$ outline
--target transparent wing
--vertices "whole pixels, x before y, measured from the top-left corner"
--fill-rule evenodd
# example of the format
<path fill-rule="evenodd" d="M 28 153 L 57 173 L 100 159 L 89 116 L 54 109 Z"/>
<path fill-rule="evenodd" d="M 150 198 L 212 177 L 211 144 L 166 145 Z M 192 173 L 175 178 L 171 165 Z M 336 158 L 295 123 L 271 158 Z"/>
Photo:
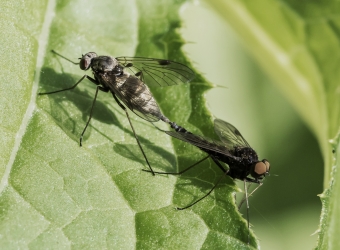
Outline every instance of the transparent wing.
<path fill-rule="evenodd" d="M 149 86 L 168 86 L 180 84 L 189 82 L 195 77 L 195 73 L 188 67 L 186 65 L 168 60 L 151 58 L 137 57 L 117 57 L 117 59 L 122 66 L 132 74 L 137 76 Z"/>
<path fill-rule="evenodd" d="M 208 151 L 211 151 L 219 153 L 228 156 L 233 157 L 228 150 L 222 143 L 211 140 L 211 139 L 189 133 L 170 131 L 165 131 L 165 133 L 180 140 L 184 141 L 193 145 L 200 148 L 206 152 L 209 153 Z"/>
<path fill-rule="evenodd" d="M 214 124 L 215 132 L 219 137 L 226 147 L 230 150 L 232 150 L 235 146 L 246 147 L 250 147 L 250 146 L 240 133 L 234 126 L 229 123 L 219 119 L 215 119 Z"/>

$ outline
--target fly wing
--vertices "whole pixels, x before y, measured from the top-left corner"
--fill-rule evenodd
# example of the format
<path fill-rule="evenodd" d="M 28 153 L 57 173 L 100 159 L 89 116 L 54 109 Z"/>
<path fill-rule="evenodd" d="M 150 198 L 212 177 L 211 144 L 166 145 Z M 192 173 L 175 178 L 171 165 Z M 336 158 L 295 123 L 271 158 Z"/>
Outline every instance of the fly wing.
<path fill-rule="evenodd" d="M 208 138 L 190 133 L 170 131 L 165 131 L 167 134 L 178 139 L 191 144 L 195 146 L 200 148 L 206 152 L 211 151 L 223 154 L 229 156 L 233 157 L 227 149 L 222 143 L 214 141 Z"/>
<path fill-rule="evenodd" d="M 157 122 L 160 118 L 162 114 L 159 108 L 150 91 L 144 83 L 140 81 L 137 77 L 130 75 L 115 76 L 114 74 L 106 74 L 100 75 L 100 80 L 105 82 L 105 86 L 109 86 L 110 90 L 132 111 L 141 118 L 146 120 L 150 122 Z"/>
<path fill-rule="evenodd" d="M 138 57 L 117 57 L 117 59 L 124 69 L 130 71 L 134 75 L 140 77 L 140 79 L 148 85 L 152 87 L 157 86 L 168 86 L 180 84 L 189 82 L 194 78 L 195 74 L 190 68 L 183 64 L 175 62 L 169 60 L 161 59 Z"/>
<path fill-rule="evenodd" d="M 214 124 L 215 132 L 219 137 L 223 143 L 228 149 L 229 150 L 233 150 L 234 146 L 246 147 L 250 147 L 250 146 L 240 133 L 239 130 L 229 123 L 219 119 L 215 119 Z"/>

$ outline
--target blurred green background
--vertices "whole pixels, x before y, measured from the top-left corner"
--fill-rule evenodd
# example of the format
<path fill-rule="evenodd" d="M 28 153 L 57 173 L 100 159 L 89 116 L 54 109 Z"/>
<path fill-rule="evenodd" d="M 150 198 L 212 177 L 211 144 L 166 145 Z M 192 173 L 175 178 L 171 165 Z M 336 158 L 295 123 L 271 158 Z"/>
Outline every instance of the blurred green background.
<path fill-rule="evenodd" d="M 227 23 L 212 8 L 203 2 L 199 4 L 191 3 L 185 5 L 182 10 L 181 15 L 183 22 L 182 34 L 187 43 L 183 49 L 199 71 L 211 82 L 217 86 L 207 93 L 206 97 L 208 106 L 215 117 L 228 121 L 238 128 L 251 146 L 256 150 L 260 158 L 267 158 L 271 164 L 271 175 L 264 181 L 264 185 L 250 198 L 250 221 L 260 242 L 261 249 L 310 249 L 316 246 L 317 235 L 312 235 L 318 227 L 321 208 L 321 204 L 318 194 L 322 193 L 323 169 L 323 162 L 317 141 L 290 104 L 266 75 L 245 48 L 246 41 L 241 41 Z M 242 211 L 245 215 L 244 206 Z"/>

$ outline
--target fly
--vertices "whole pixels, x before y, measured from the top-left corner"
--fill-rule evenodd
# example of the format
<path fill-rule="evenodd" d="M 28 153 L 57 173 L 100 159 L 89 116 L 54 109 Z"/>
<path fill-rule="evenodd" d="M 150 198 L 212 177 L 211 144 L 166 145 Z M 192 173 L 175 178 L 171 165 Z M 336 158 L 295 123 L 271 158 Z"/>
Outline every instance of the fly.
<path fill-rule="evenodd" d="M 270 164 L 266 159 L 259 161 L 257 154 L 234 126 L 229 123 L 219 119 L 215 119 L 214 124 L 215 133 L 217 134 L 220 139 L 219 141 L 213 140 L 209 138 L 193 134 L 182 127 L 178 127 L 175 131 L 164 131 L 169 135 L 176 138 L 191 144 L 197 147 L 209 155 L 197 162 L 193 165 L 177 173 L 161 172 L 154 172 L 160 174 L 171 174 L 180 175 L 210 157 L 222 171 L 224 174 L 229 176 L 234 179 L 238 179 L 246 182 L 255 183 L 262 185 L 262 181 L 265 176 L 269 174 Z M 185 209 L 195 204 L 210 194 L 218 183 L 217 183 L 207 195 L 186 207 L 178 209 Z M 220 162 L 228 163 L 229 169 L 224 168 Z"/>
<path fill-rule="evenodd" d="M 94 79 L 86 74 L 71 87 L 51 92 L 39 93 L 39 95 L 52 94 L 73 89 L 86 78 L 97 86 L 89 117 L 83 130 L 80 137 L 80 146 L 82 146 L 82 139 L 92 117 L 93 110 L 97 97 L 99 91 L 110 92 L 117 103 L 125 112 L 138 145 L 152 174 L 154 173 L 139 140 L 132 124 L 126 107 L 145 120 L 151 122 L 156 122 L 161 120 L 169 124 L 172 128 L 176 129 L 180 128 L 177 124 L 171 121 L 161 113 L 160 109 L 153 96 L 148 86 L 169 86 L 189 82 L 194 78 L 195 74 L 190 68 L 182 64 L 168 60 L 151 58 L 137 57 L 123 57 L 99 56 L 94 52 L 87 53 L 81 57 L 79 62 L 74 62 L 67 58 L 52 50 L 53 53 L 76 65 L 79 65 L 81 69 L 85 71 L 91 69 L 94 77 Z"/>
<path fill-rule="evenodd" d="M 221 180 L 227 175 L 234 179 L 238 179 L 244 181 L 245 195 L 247 206 L 248 230 L 249 228 L 249 220 L 248 209 L 249 209 L 247 188 L 246 186 L 246 182 L 259 184 L 259 186 L 252 191 L 250 195 L 254 193 L 262 184 L 264 177 L 269 174 L 270 168 L 269 162 L 265 159 L 260 161 L 257 154 L 243 137 L 239 131 L 239 130 L 229 123 L 219 119 L 215 119 L 214 124 L 215 132 L 221 140 L 216 141 L 209 138 L 193 134 L 180 126 L 174 131 L 164 131 L 169 135 L 185 142 L 192 144 L 208 154 L 207 156 L 189 167 L 179 172 L 153 172 L 159 174 L 168 174 L 179 175 L 187 171 L 210 157 L 221 170 L 222 170 L 223 174 L 221 177 L 208 193 L 196 201 L 185 207 L 177 208 L 179 210 L 187 209 L 200 201 L 209 195 L 216 187 Z M 229 166 L 229 170 L 222 166 L 221 162 L 225 163 Z M 241 206 L 244 200 L 238 205 Z M 249 234 L 248 236 L 248 244 L 249 242 Z"/>

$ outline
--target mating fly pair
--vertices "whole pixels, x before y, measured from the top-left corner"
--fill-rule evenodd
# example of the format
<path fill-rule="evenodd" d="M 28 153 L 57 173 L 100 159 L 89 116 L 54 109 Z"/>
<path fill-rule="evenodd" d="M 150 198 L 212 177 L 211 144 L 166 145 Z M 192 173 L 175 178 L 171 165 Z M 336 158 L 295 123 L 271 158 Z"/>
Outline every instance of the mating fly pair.
<path fill-rule="evenodd" d="M 208 193 L 193 203 L 181 209 L 185 209 L 192 206 L 209 195 L 223 178 L 227 175 L 234 179 L 238 179 L 244 181 L 246 194 L 247 208 L 249 208 L 246 182 L 261 184 L 264 177 L 269 173 L 270 165 L 266 159 L 259 161 L 256 153 L 233 125 L 218 119 L 215 120 L 215 132 L 221 141 L 215 141 L 202 136 L 195 135 L 171 121 L 161 113 L 159 107 L 151 93 L 147 85 L 152 86 L 169 86 L 188 82 L 194 78 L 194 72 L 185 65 L 168 60 L 138 57 L 119 57 L 115 58 L 108 56 L 98 56 L 93 52 L 87 53 L 81 57 L 79 63 L 74 62 L 53 51 L 51 52 L 73 63 L 79 65 L 81 69 L 85 71 L 91 68 L 94 76 L 93 78 L 85 74 L 81 79 L 72 86 L 68 88 L 50 92 L 42 93 L 38 95 L 52 94 L 73 89 L 82 81 L 86 78 L 97 86 L 89 117 L 80 138 L 80 147 L 82 144 L 82 138 L 87 128 L 92 117 L 93 110 L 99 90 L 105 92 L 110 92 L 117 103 L 125 112 L 138 145 L 149 167 L 151 173 L 166 174 L 173 174 L 178 175 L 183 173 L 202 162 L 210 157 L 222 171 L 223 175 Z M 150 122 L 156 122 L 161 120 L 169 124 L 176 131 L 164 131 L 169 135 L 193 145 L 197 147 L 209 155 L 191 166 L 178 173 L 158 172 L 153 171 L 139 141 L 132 124 L 126 107 L 142 118 Z M 220 162 L 226 163 L 229 167 L 227 170 Z"/>
<path fill-rule="evenodd" d="M 123 102 L 129 109 L 142 118 L 150 122 L 156 122 L 161 120 L 169 124 L 176 131 L 165 131 L 167 134 L 196 146 L 209 154 L 205 158 L 179 173 L 169 173 L 155 172 L 161 174 L 180 174 L 190 169 L 210 157 L 225 174 L 233 178 L 248 182 L 261 184 L 261 181 L 269 171 L 269 162 L 266 160 L 259 161 L 256 153 L 233 125 L 218 119 L 215 120 L 215 132 L 221 141 L 215 141 L 202 136 L 195 135 L 171 121 L 165 116 L 161 112 L 157 103 L 151 93 L 147 85 L 152 86 L 169 86 L 188 82 L 194 78 L 195 74 L 191 69 L 182 64 L 168 60 L 139 57 L 120 57 L 114 58 L 110 56 L 98 56 L 93 52 L 87 53 L 81 57 L 79 63 L 74 62 L 52 50 L 53 53 L 74 64 L 79 65 L 81 69 L 85 71 L 91 68 L 94 76 L 93 78 L 85 74 L 82 78 L 71 87 L 51 92 L 39 93 L 39 95 L 52 94 L 74 89 L 78 84 L 86 78 L 97 86 L 89 117 L 80 138 L 80 147 L 82 144 L 82 139 L 92 117 L 93 110 L 99 90 L 105 92 L 110 92 L 117 103 L 125 112 L 139 147 L 150 169 L 150 173 L 155 173 L 152 169 L 138 139 L 126 108 L 121 102 Z M 220 161 L 229 165 L 228 171 L 221 165 Z M 210 194 L 217 184 L 216 184 L 208 194 L 200 199 L 200 200 Z M 198 201 L 186 207 L 190 207 Z"/>
<path fill-rule="evenodd" d="M 125 112 L 138 145 L 152 174 L 154 173 L 141 145 L 130 119 L 126 106 L 137 115 L 142 118 L 150 122 L 156 122 L 161 120 L 169 124 L 174 130 L 181 128 L 162 114 L 158 105 L 150 91 L 147 85 L 152 86 L 169 86 L 188 82 L 193 79 L 195 75 L 193 71 L 185 65 L 175 62 L 169 60 L 139 57 L 120 57 L 114 58 L 110 56 L 99 56 L 94 52 L 87 53 L 81 57 L 79 63 L 74 62 L 67 58 L 52 50 L 53 53 L 61 57 L 74 64 L 79 65 L 82 70 L 92 69 L 94 79 L 86 74 L 77 82 L 72 86 L 68 88 L 50 92 L 40 93 L 38 95 L 53 94 L 73 89 L 86 78 L 97 86 L 89 117 L 80 138 L 80 146 L 82 146 L 82 139 L 92 117 L 93 110 L 97 97 L 99 91 L 110 92 L 117 103 Z"/>

